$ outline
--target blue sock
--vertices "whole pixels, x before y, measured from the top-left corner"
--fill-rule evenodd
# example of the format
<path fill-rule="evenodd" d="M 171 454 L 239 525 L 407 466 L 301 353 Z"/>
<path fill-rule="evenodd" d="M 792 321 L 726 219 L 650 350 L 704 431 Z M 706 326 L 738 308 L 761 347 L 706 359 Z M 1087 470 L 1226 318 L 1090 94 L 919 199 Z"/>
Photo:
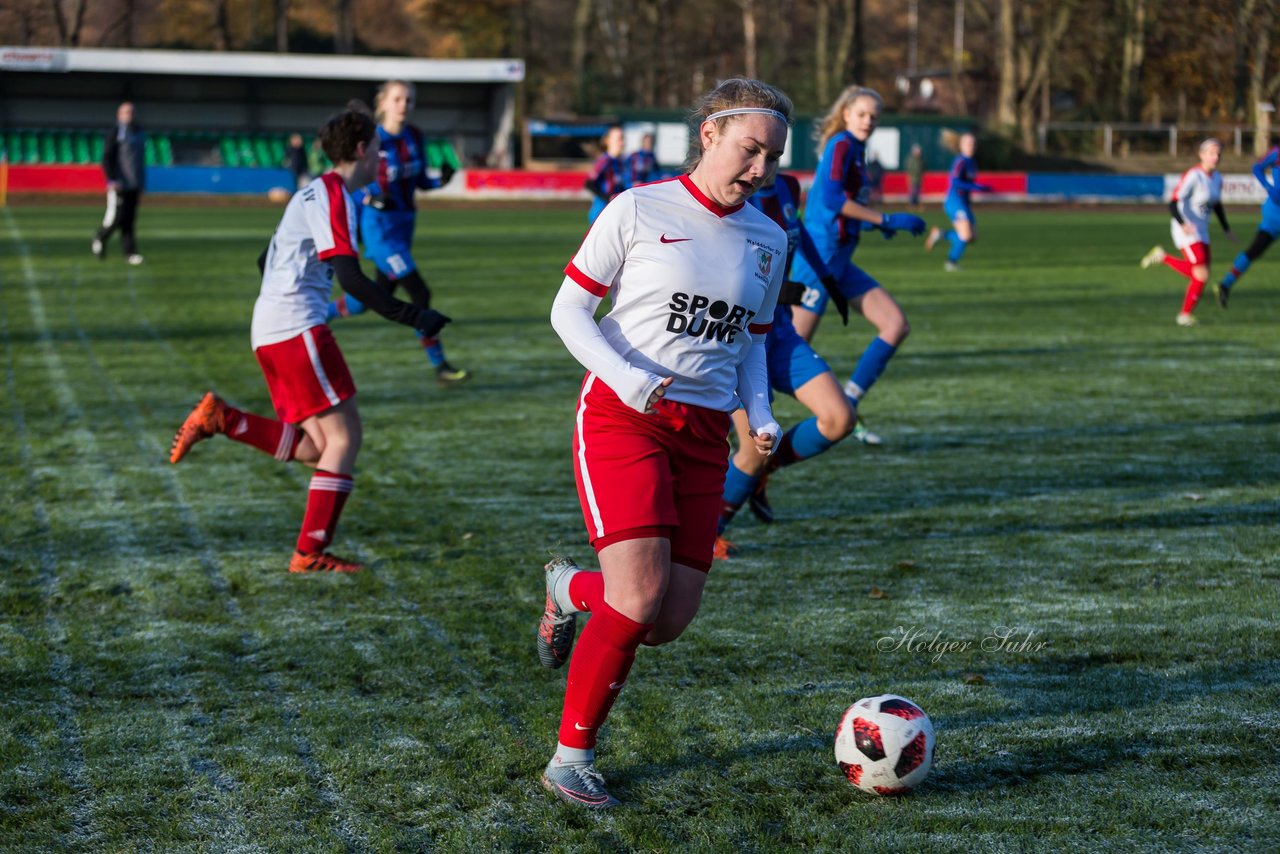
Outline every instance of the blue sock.
<path fill-rule="evenodd" d="M 865 395 L 878 379 L 885 369 L 889 361 L 895 353 L 897 348 L 877 336 L 866 348 L 860 358 L 851 377 L 851 382 Z"/>
<path fill-rule="evenodd" d="M 778 452 L 781 456 L 783 448 L 790 449 L 786 459 L 779 464 L 784 466 L 820 455 L 835 444 L 818 430 L 818 418 L 812 417 L 798 424 L 785 434 Z"/>
<path fill-rule="evenodd" d="M 420 331 L 417 335 L 426 355 L 433 367 L 439 368 L 446 362 L 442 344 L 438 337 L 427 339 Z"/>
<path fill-rule="evenodd" d="M 968 243 L 960 238 L 954 231 L 947 231 L 947 238 L 951 244 L 951 248 L 949 252 L 947 260 L 952 263 L 958 263 L 967 248 Z"/>
<path fill-rule="evenodd" d="M 1232 268 L 1222 280 L 1222 286 L 1229 288 L 1235 284 L 1239 276 L 1244 274 L 1251 264 L 1251 258 L 1243 251 L 1234 259 Z"/>
<path fill-rule="evenodd" d="M 730 459 L 726 477 L 723 496 L 722 511 L 718 527 L 718 533 L 723 533 L 726 525 L 736 511 L 744 504 L 755 488 L 759 478 L 745 473 L 735 466 Z"/>

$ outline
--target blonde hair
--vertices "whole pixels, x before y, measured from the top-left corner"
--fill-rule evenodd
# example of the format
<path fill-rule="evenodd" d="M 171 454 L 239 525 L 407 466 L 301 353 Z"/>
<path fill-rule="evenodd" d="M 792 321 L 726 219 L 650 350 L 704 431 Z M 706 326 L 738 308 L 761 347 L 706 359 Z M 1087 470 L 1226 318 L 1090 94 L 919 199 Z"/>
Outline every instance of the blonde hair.
<path fill-rule="evenodd" d="M 790 127 L 794 107 L 789 97 L 779 89 L 761 81 L 747 78 L 730 78 L 720 82 L 715 88 L 701 97 L 691 114 L 694 131 L 691 137 L 689 155 L 686 162 L 686 171 L 691 172 L 696 168 L 703 154 L 700 127 L 707 118 L 715 113 L 738 108 L 759 108 L 772 110 L 782 115 Z M 714 120 L 717 133 L 723 133 L 728 122 L 740 116 L 723 116 Z"/>
<path fill-rule="evenodd" d="M 384 116 L 383 101 L 393 87 L 402 87 L 406 89 L 410 98 L 416 101 L 416 86 L 411 82 L 400 79 L 391 79 L 380 85 L 376 93 L 374 101 L 374 117 L 380 125 Z"/>
<path fill-rule="evenodd" d="M 882 107 L 884 102 L 882 96 L 874 89 L 855 84 L 846 87 L 836 99 L 822 121 L 815 126 L 814 137 L 819 155 L 828 141 L 846 127 L 844 113 L 848 107 L 860 98 L 867 97 L 873 99 Z"/>

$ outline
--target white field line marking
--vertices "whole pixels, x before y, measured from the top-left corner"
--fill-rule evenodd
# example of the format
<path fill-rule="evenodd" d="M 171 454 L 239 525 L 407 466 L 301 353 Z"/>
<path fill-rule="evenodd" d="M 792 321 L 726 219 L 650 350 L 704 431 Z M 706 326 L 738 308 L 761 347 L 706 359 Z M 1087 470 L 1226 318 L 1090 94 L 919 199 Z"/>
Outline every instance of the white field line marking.
<path fill-rule="evenodd" d="M 35 516 L 44 544 L 39 550 L 39 578 L 44 600 L 44 620 L 51 653 L 50 678 L 55 688 L 53 711 L 59 737 L 66 752 L 64 759 L 66 777 L 75 796 L 70 805 L 71 822 L 70 847 L 83 847 L 96 837 L 94 791 L 88 779 L 75 697 L 70 687 L 71 662 L 65 651 L 67 636 L 53 605 L 59 594 L 56 553 L 48 510 L 40 495 L 33 453 L 23 410 L 18 396 L 13 347 L 5 303 L 0 299 L 0 313 L 6 357 L 6 387 L 12 406 L 12 414 Z M 9 237 L 18 249 L 28 301 L 33 307 L 33 317 L 38 323 L 43 321 L 42 305 L 35 287 L 35 274 L 28 249 L 8 207 L 4 211 Z M 51 377 L 63 383 L 58 392 L 60 400 L 69 394 L 65 374 L 60 369 L 47 325 L 40 325 L 37 330 L 46 365 L 59 369 L 50 371 Z"/>
<path fill-rule="evenodd" d="M 100 378 L 100 385 L 115 403 L 114 412 L 130 430 L 145 461 L 160 473 L 199 558 L 200 563 L 211 586 L 216 592 L 226 613 L 241 629 L 240 644 L 247 659 L 266 648 L 267 644 L 257 633 L 245 626 L 246 618 L 233 594 L 219 562 L 205 535 L 174 467 L 167 462 L 168 450 L 152 436 L 133 397 L 98 360 L 92 349 L 92 343 L 76 323 L 76 327 L 90 364 Z M 299 704 L 273 673 L 257 671 L 275 704 L 294 747 L 294 751 L 320 800 L 334 813 L 334 828 L 348 851 L 372 850 L 373 846 L 357 829 L 354 812 L 341 797 L 337 780 L 315 760 L 313 747 L 301 729 Z M 153 337 L 160 338 L 152 329 Z"/>
<path fill-rule="evenodd" d="M 175 684 L 181 688 L 180 694 L 187 706 L 180 714 L 171 712 L 165 715 L 166 730 L 176 753 L 184 758 L 189 769 L 204 778 L 216 791 L 225 792 L 236 789 L 242 784 L 211 758 L 208 735 L 200 728 L 183 723 L 183 719 L 202 718 L 207 716 L 199 700 L 199 690 L 190 678 L 175 677 Z M 248 842 L 250 838 L 243 805 L 227 799 L 228 806 L 213 817 L 218 827 L 200 822 L 200 830 L 207 838 L 213 832 L 220 841 Z M 95 482 L 101 486 L 106 506 L 113 506 L 124 500 L 111 467 L 104 464 L 95 436 L 89 432 L 89 445 L 80 445 L 81 450 L 89 459 L 85 466 L 95 468 Z M 71 278 L 70 292 L 65 300 L 70 325 L 85 354 L 87 363 L 100 377 L 105 378 L 76 310 L 82 268 L 77 264 Z M 125 554 L 141 554 L 146 550 L 138 536 L 139 526 L 123 521 L 104 526 L 113 545 L 113 551 Z M 119 404 L 111 383 L 104 382 L 98 387 L 105 388 L 113 404 Z M 206 800 L 194 799 L 211 807 L 219 807 L 216 797 Z M 135 436 L 140 435 L 136 425 L 130 425 Z M 176 749 L 180 743 L 185 747 L 180 752 Z M 79 407 L 72 391 L 72 401 Z"/>

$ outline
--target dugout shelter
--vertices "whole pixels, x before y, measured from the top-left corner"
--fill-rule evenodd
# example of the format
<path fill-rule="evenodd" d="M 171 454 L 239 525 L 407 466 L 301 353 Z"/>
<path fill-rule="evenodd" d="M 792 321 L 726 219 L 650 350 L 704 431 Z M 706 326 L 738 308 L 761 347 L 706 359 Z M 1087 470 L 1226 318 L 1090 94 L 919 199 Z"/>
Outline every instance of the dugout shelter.
<path fill-rule="evenodd" d="M 279 166 L 278 155 L 282 138 L 295 131 L 310 137 L 321 122 L 355 98 L 371 105 L 377 86 L 387 79 L 405 79 L 417 85 L 417 104 L 410 121 L 422 128 L 426 137 L 446 141 L 463 164 L 511 167 L 513 160 L 515 88 L 525 77 L 522 59 L 435 59 L 190 51 L 0 47 L 0 132 L 11 163 L 80 163 L 96 161 L 97 140 L 114 121 L 116 105 L 128 99 L 137 105 L 139 122 L 154 139 L 147 160 L 153 166 Z"/>

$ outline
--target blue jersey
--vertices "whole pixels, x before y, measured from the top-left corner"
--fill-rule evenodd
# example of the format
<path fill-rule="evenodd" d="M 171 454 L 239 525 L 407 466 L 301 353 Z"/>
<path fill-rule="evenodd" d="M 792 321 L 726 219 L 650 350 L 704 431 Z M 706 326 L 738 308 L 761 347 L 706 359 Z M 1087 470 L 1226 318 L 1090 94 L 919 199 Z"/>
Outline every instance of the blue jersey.
<path fill-rule="evenodd" d="M 814 241 L 821 246 L 856 243 L 860 234 L 860 223 L 839 213 L 846 200 L 865 206 L 869 202 L 870 187 L 865 164 L 865 143 L 856 139 L 849 131 L 844 130 L 832 137 L 824 146 L 805 209 L 804 223 Z"/>
<path fill-rule="evenodd" d="M 633 187 L 656 180 L 659 176 L 656 158 L 652 151 L 640 150 L 633 153 L 626 158 L 626 181 L 628 185 Z"/>
<path fill-rule="evenodd" d="M 967 207 L 970 204 L 970 193 L 980 188 L 976 182 L 977 170 L 976 162 L 973 158 L 958 154 L 951 166 L 948 174 L 949 180 L 946 202 L 957 202 Z"/>
<path fill-rule="evenodd" d="M 1261 183 L 1268 194 L 1268 198 L 1263 202 L 1261 209 L 1265 221 L 1272 223 L 1280 220 L 1280 206 L 1273 197 L 1275 186 L 1276 169 L 1280 163 L 1280 147 L 1272 147 L 1264 157 L 1255 164 L 1252 170 L 1257 180 Z M 1269 169 L 1271 173 L 1272 180 L 1268 182 L 1267 175 Z"/>
<path fill-rule="evenodd" d="M 441 185 L 440 180 L 428 177 L 422 130 L 407 124 L 398 135 L 392 135 L 381 126 L 377 128 L 381 143 L 377 180 L 363 189 L 368 194 L 382 196 L 387 211 L 416 211 L 414 194 L 417 189 L 438 189 Z"/>
<path fill-rule="evenodd" d="M 621 158 L 612 157 L 607 154 L 601 154 L 595 161 L 592 166 L 587 179 L 588 183 L 592 185 L 597 195 L 610 199 L 620 193 L 628 187 L 626 180 L 627 167 Z"/>

